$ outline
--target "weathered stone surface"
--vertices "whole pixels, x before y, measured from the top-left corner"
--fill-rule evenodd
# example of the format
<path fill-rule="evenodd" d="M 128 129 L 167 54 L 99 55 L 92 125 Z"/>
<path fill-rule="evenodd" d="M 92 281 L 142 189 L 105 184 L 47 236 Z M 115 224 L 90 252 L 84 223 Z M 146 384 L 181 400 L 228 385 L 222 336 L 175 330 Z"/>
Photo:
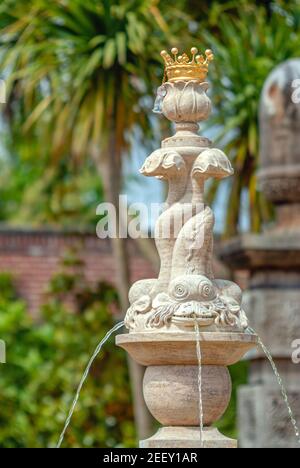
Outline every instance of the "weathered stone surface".
<path fill-rule="evenodd" d="M 251 372 L 249 378 L 249 383 L 255 385 L 262 385 L 271 388 L 280 390 L 275 378 L 275 376 L 271 366 L 267 359 L 254 359 L 251 364 Z M 274 360 L 285 385 L 290 390 L 294 392 L 299 392 L 299 374 L 300 372 L 299 365 L 294 363 L 290 360 L 279 358 L 275 358 Z"/>
<path fill-rule="evenodd" d="M 264 288 L 251 290 L 244 294 L 244 306 L 249 312 L 249 317 L 251 325 L 259 334 L 262 340 L 271 352 L 273 357 L 291 359 L 292 347 L 293 341 L 300 338 L 300 319 L 299 315 L 300 293 L 300 288 L 274 289 L 266 287 Z M 253 358 L 264 357 L 263 351 L 258 346 L 252 353 Z M 300 367 L 299 369 L 299 380 L 300 378 Z"/>
<path fill-rule="evenodd" d="M 140 448 L 201 448 L 200 439 L 200 432 L 199 427 L 162 427 L 155 435 L 148 439 L 140 442 Z M 204 428 L 203 439 L 203 448 L 226 448 L 237 449 L 237 441 L 226 437 L 219 432 L 216 428 Z"/>
<path fill-rule="evenodd" d="M 262 93 L 260 107 L 260 153 L 261 169 L 258 175 L 263 191 L 270 200 L 276 203 L 300 201 L 300 106 L 297 98 L 298 94 L 293 81 L 299 79 L 300 73 L 300 59 L 293 59 L 287 61 L 275 68 L 266 81 Z"/>
<path fill-rule="evenodd" d="M 252 385 L 240 388 L 238 402 L 239 432 L 239 444 L 241 448 L 299 448 L 288 414 L 287 409 L 283 400 L 282 396 L 275 386 Z M 289 391 L 289 398 L 294 410 L 296 418 L 299 420 L 300 416 L 300 398 L 299 389 Z"/>
<path fill-rule="evenodd" d="M 299 232 L 293 230 L 292 232 L 288 231 L 272 232 L 259 235 L 246 234 L 237 238 L 228 241 L 219 247 L 217 252 L 220 259 L 232 269 L 246 268 L 251 271 L 255 271 L 259 269 L 291 269 L 300 270 L 300 251 Z"/>
<path fill-rule="evenodd" d="M 196 350 L 196 337 L 194 332 L 178 332 L 134 333 L 119 335 L 116 338 L 116 344 L 126 350 L 134 360 L 145 366 L 154 365 L 158 366 L 171 365 L 195 365 L 198 363 Z M 200 335 L 201 345 L 202 363 L 205 365 L 230 366 L 236 363 L 251 349 L 256 345 L 257 341 L 255 336 L 249 334 L 217 332 L 202 332 Z"/>
<path fill-rule="evenodd" d="M 148 366 L 144 378 L 144 395 L 145 401 L 152 415 L 164 426 L 196 426 L 200 424 L 199 415 L 199 397 L 198 366 Z M 202 423 L 206 426 L 210 426 L 219 419 L 224 413 L 228 406 L 231 394 L 231 379 L 227 368 L 219 366 L 208 366 L 204 365 L 202 368 L 202 380 L 203 384 L 202 389 L 203 411 L 204 418 Z"/>
<path fill-rule="evenodd" d="M 160 433 L 162 437 L 154 437 L 142 443 L 142 447 L 199 447 L 199 440 L 195 439 L 195 431 L 193 427 L 200 424 L 199 417 L 199 387 L 198 374 L 199 370 L 196 349 L 196 335 L 192 332 L 157 332 L 149 333 L 129 333 L 116 336 L 116 343 L 127 351 L 133 359 L 142 364 L 148 366 L 144 378 L 144 396 L 147 406 L 154 417 L 165 426 L 178 426 L 174 439 L 167 440 L 165 432 Z M 231 380 L 226 366 L 233 364 L 240 360 L 244 354 L 255 346 L 257 341 L 256 336 L 246 333 L 203 332 L 199 333 L 201 353 L 202 376 L 203 424 L 208 427 L 221 417 L 227 408 L 231 394 Z M 236 447 L 236 442 L 225 438 L 219 434 L 208 432 L 209 436 L 205 443 L 205 447 Z M 186 425 L 193 431 L 186 437 L 181 435 L 180 426 L 183 430 Z"/>

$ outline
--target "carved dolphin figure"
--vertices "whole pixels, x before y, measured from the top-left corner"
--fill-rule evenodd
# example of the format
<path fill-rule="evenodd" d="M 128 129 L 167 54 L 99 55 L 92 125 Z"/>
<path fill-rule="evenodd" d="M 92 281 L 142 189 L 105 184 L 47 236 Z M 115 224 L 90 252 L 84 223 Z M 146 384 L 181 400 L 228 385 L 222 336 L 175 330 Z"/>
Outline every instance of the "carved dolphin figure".
<path fill-rule="evenodd" d="M 212 259 L 213 255 L 213 239 L 214 217 L 213 211 L 203 203 L 202 209 L 198 208 L 197 212 L 183 227 L 175 244 L 172 267 L 172 278 L 185 273 L 202 274 L 212 279 L 213 277 Z M 203 200 L 204 184 L 205 180 L 211 177 L 220 179 L 229 176 L 233 174 L 233 169 L 229 160 L 225 154 L 220 150 L 215 148 L 210 148 L 201 152 L 194 162 L 191 172 L 191 176 L 193 183 L 193 199 L 199 201 Z"/>
<path fill-rule="evenodd" d="M 210 326 L 214 324 L 226 327 L 226 326 L 244 328 L 248 325 L 245 321 L 245 315 L 237 301 L 230 297 L 220 295 L 220 291 L 215 283 L 203 275 L 185 275 L 178 277 L 171 282 L 167 293 L 161 293 L 156 296 L 152 303 L 152 309 L 147 321 L 148 327 L 159 327 L 172 323 L 190 326 L 194 325 L 195 319 L 202 326 Z"/>
<path fill-rule="evenodd" d="M 214 314 L 210 313 L 206 308 L 200 305 L 206 303 L 216 298 L 217 294 L 216 288 L 209 279 L 202 275 L 186 275 L 180 276 L 171 282 L 167 293 L 160 293 L 153 301 L 152 308 L 152 312 L 148 319 L 148 325 L 154 327 L 159 327 L 163 325 L 167 325 L 170 321 L 176 317 L 180 320 L 184 318 L 190 319 L 192 316 L 197 314 L 202 320 L 203 324 L 208 325 L 212 324 L 215 318 Z"/>
<path fill-rule="evenodd" d="M 160 270 L 158 279 L 150 294 L 153 297 L 160 292 L 167 290 L 169 283 L 171 272 L 171 266 L 174 246 L 176 239 L 176 235 L 174 227 L 177 211 L 182 215 L 182 205 L 178 203 L 185 193 L 187 181 L 187 169 L 186 164 L 183 158 L 179 153 L 172 149 L 160 149 L 153 152 L 146 160 L 140 172 L 147 176 L 153 176 L 168 180 L 169 186 L 168 195 L 166 203 L 167 209 L 158 217 L 155 227 L 155 240 L 160 259 Z"/>
<path fill-rule="evenodd" d="M 149 309 L 151 305 L 151 298 L 168 286 L 170 274 L 173 249 L 172 240 L 168 236 L 164 237 L 164 229 L 170 222 L 169 216 L 170 214 L 167 209 L 157 220 L 155 231 L 156 235 L 156 244 L 161 263 L 159 277 L 156 279 L 142 280 L 133 284 L 129 292 L 129 299 L 130 305 L 125 318 L 125 324 L 129 327 L 134 324 L 134 319 L 138 313 L 146 313 Z M 181 155 L 173 150 L 158 149 L 149 155 L 140 170 L 143 175 L 168 180 L 169 184 L 169 190 L 166 207 L 169 208 L 184 195 L 186 183 L 186 167 L 185 162 Z"/>
<path fill-rule="evenodd" d="M 174 249 L 172 265 L 172 272 L 171 276 L 173 279 L 180 275 L 189 274 L 203 275 L 211 279 L 212 279 L 212 252 L 214 220 L 214 213 L 207 205 L 202 211 L 191 218 L 185 223 L 178 236 Z"/>
<path fill-rule="evenodd" d="M 130 306 L 126 313 L 125 320 L 125 326 L 130 329 L 135 325 L 135 320 L 137 315 L 146 313 L 150 310 L 152 305 L 152 301 L 150 296 L 150 292 L 154 285 L 157 281 L 157 279 L 146 279 L 137 281 L 132 285 L 129 291 L 129 298 Z"/>

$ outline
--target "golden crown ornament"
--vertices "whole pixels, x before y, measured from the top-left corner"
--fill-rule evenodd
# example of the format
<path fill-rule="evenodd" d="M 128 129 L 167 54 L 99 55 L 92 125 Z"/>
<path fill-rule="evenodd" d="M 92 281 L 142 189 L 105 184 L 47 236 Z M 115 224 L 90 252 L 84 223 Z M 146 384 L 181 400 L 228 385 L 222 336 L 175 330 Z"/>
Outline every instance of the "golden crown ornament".
<path fill-rule="evenodd" d="M 172 58 L 168 52 L 164 50 L 160 53 L 165 63 L 165 71 L 169 82 L 180 81 L 185 81 L 196 80 L 200 82 L 204 82 L 207 76 L 209 64 L 214 58 L 213 52 L 209 49 L 205 51 L 205 55 L 198 55 L 198 49 L 192 46 L 191 50 L 192 58 L 190 59 L 186 52 L 179 56 L 177 47 L 170 50 L 174 57 Z"/>
<path fill-rule="evenodd" d="M 165 67 L 163 83 L 158 89 L 153 111 L 155 113 L 162 113 L 162 103 L 167 91 L 164 85 L 166 81 L 172 83 L 179 81 L 196 81 L 199 83 L 205 82 L 208 71 L 209 64 L 214 58 L 213 52 L 209 49 L 205 50 L 205 55 L 201 54 L 199 56 L 197 47 L 192 47 L 191 50 L 192 57 L 191 58 L 185 53 L 178 55 L 178 49 L 174 47 L 171 50 L 173 57 L 165 50 L 161 51 L 161 55 L 165 63 Z"/>

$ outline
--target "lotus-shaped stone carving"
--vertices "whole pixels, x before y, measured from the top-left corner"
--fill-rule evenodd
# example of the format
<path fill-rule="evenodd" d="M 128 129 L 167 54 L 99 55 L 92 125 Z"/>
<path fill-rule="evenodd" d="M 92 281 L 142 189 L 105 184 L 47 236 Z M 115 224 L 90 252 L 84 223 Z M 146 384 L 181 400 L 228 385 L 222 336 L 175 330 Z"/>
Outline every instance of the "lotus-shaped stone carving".
<path fill-rule="evenodd" d="M 175 122 L 197 122 L 208 119 L 211 109 L 211 102 L 206 93 L 208 87 L 208 83 L 200 83 L 197 81 L 191 81 L 187 82 L 183 81 L 178 81 L 174 83 L 167 82 L 163 85 L 167 88 L 167 93 L 162 104 L 162 111 L 166 118 Z"/>

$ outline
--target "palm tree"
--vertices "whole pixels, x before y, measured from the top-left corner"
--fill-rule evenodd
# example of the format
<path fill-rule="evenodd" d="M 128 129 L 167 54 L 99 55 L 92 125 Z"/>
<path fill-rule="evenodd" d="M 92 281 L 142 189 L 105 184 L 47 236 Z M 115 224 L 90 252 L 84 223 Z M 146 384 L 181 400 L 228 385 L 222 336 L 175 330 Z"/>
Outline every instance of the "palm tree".
<path fill-rule="evenodd" d="M 156 0 L 103 0 L 98 2 L 94 0 L 31 0 L 27 1 L 13 0 L 4 0 L 0 7 L 1 34 L 0 51 L 3 70 L 9 73 L 8 86 L 8 98 L 12 119 L 21 113 L 25 120 L 24 131 L 33 131 L 42 146 L 49 145 L 53 162 L 58 162 L 67 155 L 78 164 L 86 157 L 92 157 L 103 182 L 106 200 L 116 206 L 118 219 L 118 197 L 122 187 L 122 158 L 130 149 L 128 134 L 135 128 L 140 128 L 145 140 L 151 127 L 147 112 L 143 109 L 146 93 L 161 81 L 161 64 L 157 62 L 162 45 L 165 47 L 180 30 L 187 31 L 184 16 L 180 9 Z M 116 279 L 122 313 L 128 308 L 129 271 L 125 239 L 116 238 L 111 240 L 116 269 Z M 142 438 L 148 431 L 148 420 L 141 408 L 142 402 L 139 388 L 137 389 L 135 410 L 140 412 L 139 431 Z M 159 8 L 166 10 L 162 14 Z"/>
<path fill-rule="evenodd" d="M 258 189 L 256 175 L 259 139 L 258 128 L 258 113 L 260 96 L 265 79 L 276 65 L 289 58 L 299 56 L 300 44 L 299 22 L 300 14 L 299 2 L 272 2 L 271 4 L 258 6 L 256 1 L 243 0 L 238 2 L 214 2 L 207 14 L 200 29 L 203 40 L 209 43 L 215 54 L 216 59 L 210 71 L 210 78 L 212 82 L 213 103 L 215 112 L 207 124 L 216 128 L 216 142 L 230 154 L 236 170 L 235 176 L 231 180 L 227 205 L 227 216 L 225 228 L 225 236 L 236 235 L 240 224 L 242 199 L 247 195 L 251 230 L 256 232 L 260 229 L 262 221 L 270 219 L 271 214 L 270 207 Z M 215 198 L 219 187 L 217 182 L 210 187 L 210 201 Z"/>

